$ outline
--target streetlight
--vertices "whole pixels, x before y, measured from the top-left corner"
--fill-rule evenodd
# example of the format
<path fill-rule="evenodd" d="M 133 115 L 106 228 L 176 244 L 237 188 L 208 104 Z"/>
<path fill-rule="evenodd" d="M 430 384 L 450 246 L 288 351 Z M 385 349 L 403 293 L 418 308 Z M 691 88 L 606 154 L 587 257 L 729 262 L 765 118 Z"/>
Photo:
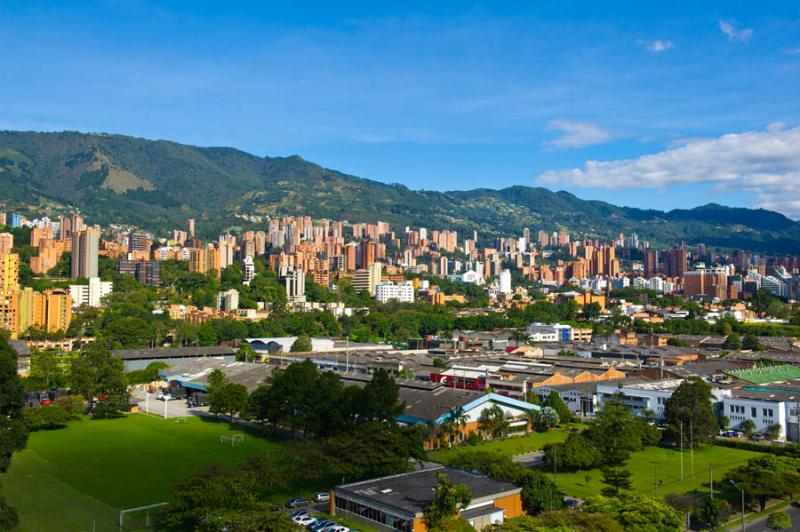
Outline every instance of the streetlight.
<path fill-rule="evenodd" d="M 745 530 L 745 500 L 744 495 L 745 493 L 743 488 L 739 488 L 733 479 L 730 479 L 730 483 L 737 489 L 741 491 L 742 518 L 741 528 L 742 532 L 746 531 Z"/>

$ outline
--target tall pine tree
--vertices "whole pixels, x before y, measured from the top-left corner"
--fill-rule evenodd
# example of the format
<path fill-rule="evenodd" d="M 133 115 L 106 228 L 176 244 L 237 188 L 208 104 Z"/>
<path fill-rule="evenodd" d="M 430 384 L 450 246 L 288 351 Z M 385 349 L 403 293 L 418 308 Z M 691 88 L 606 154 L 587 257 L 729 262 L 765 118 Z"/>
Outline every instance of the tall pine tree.
<path fill-rule="evenodd" d="M 4 336 L 0 334 L 0 473 L 6 472 L 10 466 L 12 454 L 16 451 L 23 449 L 27 443 L 28 431 L 23 419 L 23 409 L 25 402 L 24 390 L 17 373 L 17 354 Z M 18 517 L 16 511 L 7 504 L 0 492 L 0 530 L 12 530 L 18 525 Z"/>

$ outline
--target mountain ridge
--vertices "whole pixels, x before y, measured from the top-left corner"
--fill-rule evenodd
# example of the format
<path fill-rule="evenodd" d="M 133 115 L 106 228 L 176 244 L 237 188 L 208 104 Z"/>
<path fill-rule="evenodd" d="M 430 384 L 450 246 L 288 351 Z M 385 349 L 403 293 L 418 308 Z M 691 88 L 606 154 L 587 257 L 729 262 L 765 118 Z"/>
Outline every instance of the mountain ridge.
<path fill-rule="evenodd" d="M 234 214 L 307 215 L 360 222 L 388 221 L 398 229 L 406 225 L 479 231 L 482 236 L 521 234 L 523 228 L 570 231 L 575 234 L 605 238 L 634 231 L 655 242 L 674 243 L 680 240 L 771 253 L 796 253 L 800 248 L 800 224 L 779 213 L 765 210 L 730 207 L 712 203 L 688 209 L 660 210 L 618 206 L 598 200 L 584 200 L 567 191 L 554 192 L 544 188 L 515 185 L 499 189 L 482 188 L 450 191 L 414 190 L 400 184 L 390 184 L 329 169 L 298 156 L 260 157 L 229 146 L 200 147 L 169 141 L 102 133 L 0 131 L 0 200 L 10 207 L 46 214 L 76 206 L 97 223 L 131 223 L 150 230 L 165 230 L 182 225 L 187 217 L 196 217 L 207 236 L 244 223 Z"/>

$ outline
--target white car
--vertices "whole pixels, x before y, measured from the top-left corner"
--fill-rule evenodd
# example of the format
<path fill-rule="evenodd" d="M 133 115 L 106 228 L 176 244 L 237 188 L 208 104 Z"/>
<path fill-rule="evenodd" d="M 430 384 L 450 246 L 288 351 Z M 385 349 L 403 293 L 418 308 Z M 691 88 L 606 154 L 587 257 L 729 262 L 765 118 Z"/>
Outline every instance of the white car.
<path fill-rule="evenodd" d="M 308 527 L 312 525 L 318 521 L 314 518 L 307 515 L 303 516 L 299 516 L 293 519 L 295 523 L 304 527 Z"/>
<path fill-rule="evenodd" d="M 327 527 L 326 527 L 319 531 L 320 532 L 350 532 L 350 528 L 340 525 L 331 525 Z"/>

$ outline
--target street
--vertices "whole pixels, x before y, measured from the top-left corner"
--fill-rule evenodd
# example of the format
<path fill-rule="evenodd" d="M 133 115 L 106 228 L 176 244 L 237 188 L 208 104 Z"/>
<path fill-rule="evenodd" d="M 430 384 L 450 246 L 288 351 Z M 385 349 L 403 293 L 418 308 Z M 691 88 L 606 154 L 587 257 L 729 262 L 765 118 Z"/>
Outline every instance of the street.
<path fill-rule="evenodd" d="M 746 531 L 751 532 L 771 532 L 771 530 L 766 526 L 768 515 L 756 519 L 755 521 L 746 522 Z M 788 513 L 792 521 L 792 527 L 790 530 L 796 531 L 800 530 L 800 507 L 793 505 L 784 509 L 783 511 Z M 728 527 L 727 530 L 732 531 L 742 530 L 741 529 L 739 524 Z"/>

